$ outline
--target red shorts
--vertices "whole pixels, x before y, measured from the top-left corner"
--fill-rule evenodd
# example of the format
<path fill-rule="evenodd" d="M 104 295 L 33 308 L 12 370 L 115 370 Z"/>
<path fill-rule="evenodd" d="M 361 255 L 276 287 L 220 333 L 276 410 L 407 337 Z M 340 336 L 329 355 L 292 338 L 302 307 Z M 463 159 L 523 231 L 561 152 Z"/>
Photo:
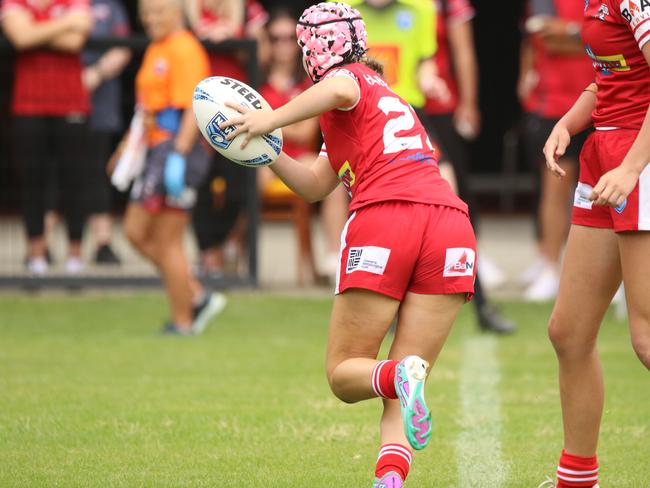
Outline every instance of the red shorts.
<path fill-rule="evenodd" d="M 642 172 L 637 185 L 621 206 L 617 208 L 606 206 L 595 206 L 589 199 L 590 193 L 603 174 L 619 166 L 635 140 L 640 131 L 629 129 L 616 129 L 614 130 L 597 130 L 589 136 L 584 145 L 580 155 L 580 165 L 579 182 L 575 193 L 572 220 L 573 224 L 591 227 L 612 229 L 616 232 L 646 230 L 650 230 L 650 165 Z"/>
<path fill-rule="evenodd" d="M 361 288 L 371 290 L 402 301 L 407 291 L 421 294 L 448 294 L 465 293 L 469 300 L 474 292 L 476 245 L 475 235 L 468 217 L 465 213 L 452 207 L 397 201 L 387 201 L 366 206 L 353 213 L 344 228 L 341 237 L 341 251 L 336 283 L 336 294 L 341 293 L 350 288 Z"/>

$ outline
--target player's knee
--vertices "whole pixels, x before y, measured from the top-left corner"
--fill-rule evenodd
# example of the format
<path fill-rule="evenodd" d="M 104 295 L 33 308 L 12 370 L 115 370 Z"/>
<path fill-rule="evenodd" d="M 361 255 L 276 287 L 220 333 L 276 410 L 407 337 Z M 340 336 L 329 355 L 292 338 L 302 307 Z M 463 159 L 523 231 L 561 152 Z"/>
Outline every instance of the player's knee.
<path fill-rule="evenodd" d="M 650 370 L 650 322 L 645 322 L 643 327 L 632 327 L 634 331 L 643 330 L 642 334 L 637 332 L 632 334 L 632 345 L 635 352 L 642 363 L 646 368 Z"/>
<path fill-rule="evenodd" d="M 132 222 L 126 221 L 124 225 L 124 231 L 125 235 L 130 243 L 139 250 L 141 250 L 145 247 L 146 241 L 146 235 L 141 227 Z"/>
<path fill-rule="evenodd" d="M 340 400 L 346 403 L 354 403 L 358 400 L 352 398 L 348 393 L 347 383 L 343 376 L 340 372 L 337 373 L 337 367 L 328 368 L 327 373 L 328 383 L 333 394 Z"/>
<path fill-rule="evenodd" d="M 548 324 L 548 335 L 558 357 L 572 357 L 591 354 L 595 347 L 595 337 L 589 337 L 577 332 L 577 327 L 568 321 L 559 317 L 553 313 Z"/>

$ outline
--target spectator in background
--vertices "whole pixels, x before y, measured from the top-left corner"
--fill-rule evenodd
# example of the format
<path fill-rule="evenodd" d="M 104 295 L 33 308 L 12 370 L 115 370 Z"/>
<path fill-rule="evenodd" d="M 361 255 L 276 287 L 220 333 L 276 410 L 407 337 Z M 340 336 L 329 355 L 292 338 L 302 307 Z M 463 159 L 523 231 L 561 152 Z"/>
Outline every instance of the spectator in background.
<path fill-rule="evenodd" d="M 527 158 L 534 167 L 535 172 L 541 171 L 540 196 L 538 215 L 538 259 L 522 274 L 522 280 L 529 285 L 524 294 L 525 299 L 532 301 L 552 300 L 558 292 L 560 259 L 570 224 L 571 199 L 577 178 L 579 152 L 589 131 L 585 131 L 574 137 L 564 156 L 560 160 L 560 164 L 567 173 L 567 177 L 559 179 L 546 169 L 541 149 L 557 121 L 568 111 L 584 89 L 594 79 L 590 59 L 585 54 L 580 35 L 584 3 L 571 0 L 530 0 L 529 5 L 530 16 L 526 22 L 526 29 L 529 35 L 523 49 L 522 73 L 519 85 L 519 94 L 526 112 L 524 134 Z"/>
<path fill-rule="evenodd" d="M 436 12 L 434 2 L 426 0 L 415 2 L 404 0 L 351 0 L 347 2 L 359 10 L 365 21 L 368 33 L 369 56 L 380 60 L 384 65 L 384 77 L 394 91 L 412 105 L 425 125 L 430 136 L 443 146 L 441 161 L 445 162 L 446 157 L 453 157 L 451 153 L 447 156 L 444 147 L 447 141 L 439 136 L 448 134 L 438 134 L 428 122 L 428 118 L 423 112 L 427 99 L 441 100 L 445 103 L 450 103 L 452 83 L 448 86 L 449 79 L 438 77 L 438 67 L 433 57 L 437 49 L 435 29 Z M 476 275 L 474 303 L 479 326 L 484 330 L 499 333 L 509 333 L 514 331 L 514 325 L 503 317 L 497 310 L 488 303 L 480 284 L 479 274 Z M 465 74 L 464 85 L 467 85 L 468 103 L 472 102 L 471 89 L 476 99 L 475 66 L 473 76 L 471 70 Z M 455 179 L 449 165 L 441 164 L 441 175 L 453 185 Z M 478 130 L 478 115 L 477 111 L 472 115 L 462 114 L 463 124 L 468 124 L 467 118 L 473 121 L 476 130 Z M 466 27 L 456 37 L 472 38 Z M 463 50 L 473 48 L 464 38 Z M 466 5 L 465 16 L 472 8 Z M 469 106 L 467 113 L 472 112 Z M 462 175 L 466 180 L 468 175 Z"/>
<path fill-rule="evenodd" d="M 97 247 L 94 261 L 99 264 L 119 264 L 120 262 L 110 245 L 112 220 L 110 215 L 111 207 L 112 190 L 105 171 L 106 164 L 113 150 L 115 135 L 124 129 L 121 113 L 121 86 L 118 77 L 131 59 L 131 52 L 125 48 L 115 47 L 110 49 L 101 50 L 85 50 L 82 54 L 83 69 L 82 76 L 84 86 L 91 95 L 92 106 L 89 123 L 93 149 L 89 154 L 89 178 L 87 188 L 87 199 L 90 206 L 88 210 L 91 215 L 91 228 Z M 92 11 L 94 23 L 90 38 L 128 37 L 130 30 L 127 14 L 120 0 L 92 0 Z"/>
<path fill-rule="evenodd" d="M 196 189 L 207 173 L 209 158 L 206 148 L 197 140 L 198 132 L 192 110 L 192 96 L 195 85 L 209 74 L 208 55 L 195 37 L 184 28 L 182 4 L 180 0 L 140 0 L 140 14 L 146 32 L 152 41 L 146 50 L 136 78 L 136 100 L 140 110 L 144 110 L 148 149 L 143 170 L 134 183 L 124 222 L 125 232 L 132 244 L 159 269 L 167 291 L 171 312 L 171 322 L 165 325 L 163 333 L 185 335 L 201 333 L 212 316 L 220 311 L 225 304 L 225 298 L 217 294 L 208 295 L 192 276 L 183 244 L 184 235 L 189 219 L 188 213 L 196 201 Z"/>
<path fill-rule="evenodd" d="M 302 66 L 302 55 L 296 39 L 296 20 L 289 10 L 280 8 L 272 13 L 267 27 L 268 35 L 271 45 L 270 59 L 265 83 L 260 90 L 261 95 L 267 100 L 274 110 L 287 103 L 312 85 Z M 322 221 L 326 239 L 328 254 L 323 265 L 323 271 L 330 276 L 334 276 L 337 268 L 341 233 L 347 217 L 349 200 L 344 188 L 341 184 L 321 202 Z M 319 136 L 319 125 L 318 118 L 311 118 L 283 128 L 283 151 L 300 162 L 311 163 L 317 156 L 315 151 Z M 268 167 L 262 168 L 258 176 L 262 192 L 292 192 Z"/>
<path fill-rule="evenodd" d="M 436 27 L 437 50 L 435 55 L 436 73 L 443 85 L 439 95 L 428 96 L 424 110 L 428 123 L 437 137 L 442 153 L 444 174 L 461 197 L 469 206 L 472 224 L 477 231 L 479 226 L 478 206 L 469 187 L 471 173 L 469 141 L 475 139 L 480 132 L 481 116 L 478 104 L 478 67 L 475 52 L 472 22 L 475 12 L 469 0 L 435 0 L 437 16 Z M 505 280 L 503 274 L 484 253 L 477 261 L 477 279 L 475 284 L 477 316 L 482 328 L 502 332 L 514 331 L 514 325 L 503 319 L 487 301 L 482 288 L 483 284 L 494 287 L 501 285 Z"/>
<path fill-rule="evenodd" d="M 246 195 L 250 188 L 247 182 L 253 175 L 244 168 L 233 164 L 215 151 L 209 175 L 199 189 L 198 198 L 193 214 L 193 224 L 201 255 L 199 269 L 201 274 L 215 278 L 222 276 L 224 269 L 224 249 L 231 250 L 235 261 L 238 253 L 242 246 L 242 211 L 246 204 Z M 264 26 L 268 19 L 268 14 L 256 0 L 186 0 L 186 8 L 191 27 L 199 38 L 217 43 L 230 39 L 255 39 L 258 43 L 258 57 L 261 63 L 268 58 L 268 46 Z M 240 53 L 227 53 L 214 51 L 209 53 L 211 75 L 226 76 L 245 81 L 247 80 L 245 62 L 259 62 L 247 59 Z M 228 239 L 232 245 L 225 245 Z"/>
<path fill-rule="evenodd" d="M 55 174 L 63 204 L 69 240 L 66 271 L 71 274 L 79 273 L 83 267 L 81 259 L 81 240 L 85 215 L 84 178 L 87 161 L 87 119 L 89 111 L 88 95 L 82 83 L 82 68 L 79 53 L 92 27 L 92 20 L 88 0 L 43 0 L 39 2 L 24 0 L 3 0 L 1 21 L 5 35 L 17 51 L 12 99 L 13 135 L 15 159 L 21 170 L 22 188 L 22 204 L 28 239 L 27 269 L 33 275 L 44 275 L 48 269 L 44 231 L 44 219 L 48 178 Z"/>

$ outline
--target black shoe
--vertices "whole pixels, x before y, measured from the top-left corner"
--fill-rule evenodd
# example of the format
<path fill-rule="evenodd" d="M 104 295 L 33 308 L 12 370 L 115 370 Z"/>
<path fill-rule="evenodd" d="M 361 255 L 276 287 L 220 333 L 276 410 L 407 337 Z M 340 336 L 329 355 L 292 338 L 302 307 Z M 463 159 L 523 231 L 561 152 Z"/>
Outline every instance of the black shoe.
<path fill-rule="evenodd" d="M 95 257 L 95 263 L 102 265 L 120 265 L 121 261 L 111 248 L 109 244 L 105 244 L 98 247 Z"/>
<path fill-rule="evenodd" d="M 498 334 L 511 334 L 516 331 L 516 327 L 514 323 L 506 318 L 493 306 L 488 303 L 476 308 L 478 323 L 481 330 L 485 332 L 490 332 Z"/>

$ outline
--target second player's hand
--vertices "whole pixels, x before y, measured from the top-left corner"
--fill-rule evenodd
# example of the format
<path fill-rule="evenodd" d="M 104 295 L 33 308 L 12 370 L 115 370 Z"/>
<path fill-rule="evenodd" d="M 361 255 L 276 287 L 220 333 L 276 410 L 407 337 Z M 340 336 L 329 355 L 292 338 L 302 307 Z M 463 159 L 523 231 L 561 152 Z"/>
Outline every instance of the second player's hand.
<path fill-rule="evenodd" d="M 621 206 L 637 184 L 639 177 L 639 172 L 622 165 L 604 174 L 593 189 L 589 199 L 596 205 L 608 205 L 616 208 Z"/>
<path fill-rule="evenodd" d="M 563 124 L 559 123 L 555 125 L 555 126 L 545 144 L 543 151 L 547 167 L 552 173 L 558 177 L 562 177 L 566 175 L 566 173 L 559 164 L 559 161 L 565 153 L 571 138 L 568 130 Z"/>
<path fill-rule="evenodd" d="M 245 148 L 249 141 L 254 137 L 272 132 L 275 128 L 272 123 L 272 111 L 266 110 L 253 110 L 230 102 L 226 102 L 226 106 L 237 111 L 240 115 L 232 118 L 220 124 L 221 128 L 236 126 L 235 130 L 226 136 L 228 140 L 232 140 L 240 134 L 245 133 L 245 137 L 241 145 L 241 149 Z"/>

